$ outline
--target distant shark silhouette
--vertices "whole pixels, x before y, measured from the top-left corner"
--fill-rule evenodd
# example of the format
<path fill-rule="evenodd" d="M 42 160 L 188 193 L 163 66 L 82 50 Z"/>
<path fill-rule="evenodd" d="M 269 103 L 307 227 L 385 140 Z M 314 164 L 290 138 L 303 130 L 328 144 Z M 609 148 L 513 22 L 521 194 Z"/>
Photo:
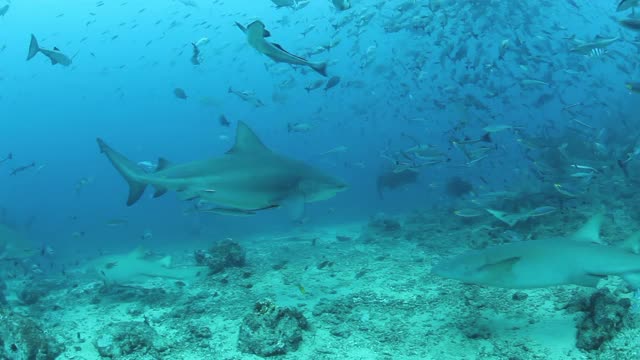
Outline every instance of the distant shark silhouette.
<path fill-rule="evenodd" d="M 133 162 L 111 148 L 101 138 L 97 139 L 100 149 L 107 157 L 128 183 L 130 188 L 127 206 L 137 203 L 148 184 L 156 188 L 154 197 L 158 197 L 170 190 L 178 191 L 182 200 L 200 199 L 222 206 L 217 212 L 233 216 L 235 212 L 244 215 L 260 210 L 275 208 L 286 204 L 292 208 L 293 214 L 296 218 L 302 215 L 305 203 L 326 200 L 347 189 L 347 185 L 341 181 L 303 163 L 277 154 L 268 149 L 245 123 L 238 122 L 235 144 L 224 156 L 181 164 L 173 165 L 163 158 L 159 159 L 157 169 L 154 173 L 146 173 Z"/>

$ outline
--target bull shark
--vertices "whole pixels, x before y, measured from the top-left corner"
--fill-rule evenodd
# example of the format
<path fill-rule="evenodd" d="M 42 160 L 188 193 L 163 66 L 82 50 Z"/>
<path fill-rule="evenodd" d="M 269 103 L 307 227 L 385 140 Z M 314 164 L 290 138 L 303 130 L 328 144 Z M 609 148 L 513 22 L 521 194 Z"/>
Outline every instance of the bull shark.
<path fill-rule="evenodd" d="M 325 77 L 327 76 L 326 69 L 327 63 L 313 63 L 303 58 L 290 53 L 284 49 L 281 45 L 267 41 L 265 38 L 269 37 L 270 33 L 265 27 L 264 23 L 258 20 L 253 22 L 245 27 L 237 22 L 235 24 L 242 32 L 246 34 L 248 43 L 259 52 L 270 58 L 276 62 L 307 66 Z"/>
<path fill-rule="evenodd" d="M 36 38 L 32 33 L 28 52 L 27 61 L 33 58 L 36 54 L 41 53 L 50 59 L 52 65 L 60 64 L 66 67 L 72 64 L 72 60 L 66 55 L 61 52 L 58 48 L 54 47 L 53 50 L 41 49 Z"/>
<path fill-rule="evenodd" d="M 602 243 L 599 236 L 599 231 L 603 216 L 600 214 L 593 217 L 579 230 L 569 237 L 508 243 L 466 253 L 437 264 L 431 271 L 435 275 L 472 284 L 512 289 L 542 288 L 570 284 L 594 288 L 601 279 L 613 275 L 621 277 L 634 288 L 640 287 L 640 259 L 638 242 L 639 236 L 634 236 L 627 241 L 625 248 L 608 246 Z"/>
<path fill-rule="evenodd" d="M 158 197 L 170 190 L 177 191 L 183 200 L 192 200 L 196 199 L 223 206 L 218 213 L 240 213 L 249 214 L 259 211 L 289 205 L 296 217 L 304 211 L 304 204 L 328 199 L 347 189 L 347 184 L 304 163 L 275 153 L 266 147 L 251 129 L 243 122 L 238 121 L 235 143 L 232 148 L 220 157 L 174 165 L 164 159 L 159 159 L 156 171 L 152 173 L 146 173 L 133 162 L 111 148 L 101 138 L 96 139 L 100 149 L 129 184 L 128 206 L 134 205 L 140 198 L 148 184 L 156 189 L 154 197 Z"/>

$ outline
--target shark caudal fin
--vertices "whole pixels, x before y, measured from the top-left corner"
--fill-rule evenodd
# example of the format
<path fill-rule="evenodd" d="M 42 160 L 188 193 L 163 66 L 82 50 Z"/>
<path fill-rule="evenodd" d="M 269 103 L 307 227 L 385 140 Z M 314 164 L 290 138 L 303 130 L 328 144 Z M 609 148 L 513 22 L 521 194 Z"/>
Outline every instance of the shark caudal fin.
<path fill-rule="evenodd" d="M 130 206 L 137 202 L 144 192 L 146 188 L 147 184 L 139 180 L 146 175 L 143 170 L 133 162 L 107 145 L 102 139 L 98 138 L 97 141 L 101 152 L 104 153 L 121 175 L 122 175 L 129 185 L 129 194 L 127 202 L 127 206 Z"/>
<path fill-rule="evenodd" d="M 33 34 L 31 34 L 31 38 L 29 48 L 27 59 L 26 58 L 27 61 L 33 58 L 40 50 L 40 48 L 36 38 Z"/>
<path fill-rule="evenodd" d="M 322 75 L 322 76 L 327 77 L 327 71 L 326 73 L 327 63 L 325 62 L 321 63 L 309 63 L 309 66 L 315 71 Z"/>

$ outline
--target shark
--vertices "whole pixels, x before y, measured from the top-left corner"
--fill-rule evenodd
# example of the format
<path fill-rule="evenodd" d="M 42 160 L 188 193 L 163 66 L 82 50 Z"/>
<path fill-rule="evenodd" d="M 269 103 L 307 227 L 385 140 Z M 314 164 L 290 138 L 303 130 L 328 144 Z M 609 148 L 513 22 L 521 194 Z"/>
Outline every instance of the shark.
<path fill-rule="evenodd" d="M 247 40 L 250 45 L 259 52 L 270 58 L 275 62 L 286 63 L 294 65 L 298 65 L 307 66 L 322 75 L 326 77 L 327 75 L 326 69 L 327 65 L 325 62 L 319 63 L 315 63 L 293 54 L 285 50 L 281 45 L 267 41 L 266 38 L 272 36 L 266 28 L 264 23 L 258 20 L 246 26 L 236 22 L 236 26 L 247 36 Z"/>
<path fill-rule="evenodd" d="M 196 280 L 198 276 L 206 274 L 207 267 L 198 266 L 182 267 L 173 267 L 171 255 L 158 259 L 149 258 L 142 248 L 137 248 L 131 252 L 122 254 L 105 255 L 90 262 L 87 269 L 92 273 L 96 273 L 101 279 L 110 284 L 121 284 L 140 283 L 152 278 L 156 278 L 185 281 L 190 280 Z"/>
<path fill-rule="evenodd" d="M 31 59 L 40 52 L 45 56 L 50 59 L 52 65 L 60 64 L 66 67 L 72 65 L 72 59 L 62 53 L 56 46 L 51 50 L 41 48 L 38 43 L 36 38 L 32 33 L 28 52 L 27 61 Z"/>
<path fill-rule="evenodd" d="M 511 289 L 520 289 L 543 288 L 564 285 L 575 285 L 587 287 L 595 287 L 601 279 L 611 276 L 619 276 L 636 289 L 640 286 L 640 246 L 638 242 L 640 238 L 637 234 L 627 240 L 624 247 L 608 246 L 601 241 L 599 234 L 603 215 L 597 214 L 575 233 L 566 237 L 508 243 L 468 252 L 436 264 L 432 269 L 432 274 L 442 277 L 461 281 L 465 283 Z"/>
<path fill-rule="evenodd" d="M 329 199 L 348 188 L 344 182 L 302 162 L 276 153 L 267 148 L 246 123 L 238 121 L 234 146 L 222 156 L 175 165 L 161 157 L 155 172 L 147 173 L 132 161 L 110 147 L 101 138 L 96 139 L 101 150 L 129 185 L 129 194 L 126 205 L 131 206 L 139 200 L 148 185 L 155 187 L 154 197 L 162 196 L 169 190 L 177 191 L 182 200 L 201 200 L 221 206 L 216 213 L 232 213 L 252 214 L 258 211 L 275 208 L 285 205 L 289 206 L 295 216 L 300 215 L 304 209 L 304 204 Z"/>

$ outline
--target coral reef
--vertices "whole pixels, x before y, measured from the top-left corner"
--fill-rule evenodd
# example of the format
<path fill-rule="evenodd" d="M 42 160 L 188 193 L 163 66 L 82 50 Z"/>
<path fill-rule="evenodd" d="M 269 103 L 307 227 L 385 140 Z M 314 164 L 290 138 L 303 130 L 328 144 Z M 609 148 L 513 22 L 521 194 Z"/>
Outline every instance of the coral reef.
<path fill-rule="evenodd" d="M 309 327 L 307 320 L 301 312 L 295 309 L 289 308 L 278 308 L 272 300 L 266 299 L 256 303 L 253 312 L 244 317 L 240 330 L 238 341 L 238 349 L 243 352 L 257 355 L 265 357 L 285 354 L 289 352 L 297 350 L 303 339 L 303 330 L 307 330 Z"/>
<path fill-rule="evenodd" d="M 197 250 L 195 253 L 195 259 L 198 265 L 208 266 L 212 274 L 220 273 L 221 272 L 228 268 L 235 267 L 241 267 L 245 265 L 246 261 L 246 257 L 244 249 L 236 242 L 229 239 L 227 239 L 215 244 L 209 251 L 201 250 Z"/>
<path fill-rule="evenodd" d="M 0 314 L 0 355 L 0 359 L 27 359 L 52 360 L 56 358 L 65 351 L 65 347 L 49 336 L 32 320 L 23 316 L 11 313 L 12 314 Z"/>
<path fill-rule="evenodd" d="M 591 351 L 600 349 L 603 344 L 613 338 L 618 332 L 622 330 L 629 321 L 630 315 L 631 301 L 628 299 L 619 299 L 612 294 L 606 287 L 596 292 L 588 298 L 580 298 L 570 306 L 580 311 L 584 312 L 584 317 L 577 323 L 577 347 L 584 350 Z"/>
<path fill-rule="evenodd" d="M 153 358 L 158 358 L 161 353 L 166 351 L 167 348 L 158 337 L 155 330 L 146 322 L 118 322 L 109 324 L 98 331 L 98 334 L 93 343 L 101 356 L 107 358 L 120 359 L 127 355 L 138 354 L 148 354 L 153 356 Z"/>

